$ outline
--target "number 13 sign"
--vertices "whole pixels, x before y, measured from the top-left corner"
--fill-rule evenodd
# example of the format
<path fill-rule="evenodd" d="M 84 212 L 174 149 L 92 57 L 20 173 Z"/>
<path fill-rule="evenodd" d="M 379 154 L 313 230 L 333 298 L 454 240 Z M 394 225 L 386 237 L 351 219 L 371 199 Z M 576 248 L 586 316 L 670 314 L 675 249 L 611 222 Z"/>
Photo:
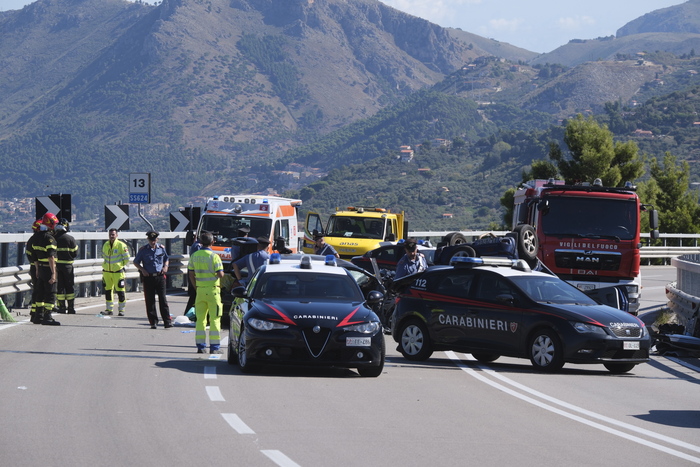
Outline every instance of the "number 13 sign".
<path fill-rule="evenodd" d="M 131 173 L 129 181 L 129 203 L 150 203 L 150 190 L 151 186 L 150 173 Z"/>

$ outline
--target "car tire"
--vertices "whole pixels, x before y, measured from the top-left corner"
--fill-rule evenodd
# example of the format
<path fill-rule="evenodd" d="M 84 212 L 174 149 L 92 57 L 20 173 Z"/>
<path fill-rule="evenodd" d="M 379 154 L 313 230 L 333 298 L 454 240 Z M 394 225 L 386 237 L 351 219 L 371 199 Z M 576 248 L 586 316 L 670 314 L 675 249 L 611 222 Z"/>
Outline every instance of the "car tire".
<path fill-rule="evenodd" d="M 534 228 L 529 225 L 525 224 L 517 226 L 514 230 L 517 234 L 517 238 L 516 240 L 518 257 L 529 262 L 534 260 L 537 258 L 538 250 L 538 239 Z"/>
<path fill-rule="evenodd" d="M 358 373 L 363 377 L 378 377 L 383 371 L 385 361 L 386 347 L 385 340 L 382 334 L 381 345 L 381 350 L 380 361 L 378 365 L 361 367 L 358 367 Z"/>
<path fill-rule="evenodd" d="M 227 355 L 227 360 L 228 364 L 232 365 L 236 365 L 238 363 L 237 356 L 237 355 L 234 349 L 232 341 L 232 332 L 229 332 L 229 339 L 227 349 L 228 350 Z"/>
<path fill-rule="evenodd" d="M 478 361 L 484 363 L 488 363 L 492 362 L 496 360 L 501 356 L 497 354 L 474 353 L 473 354 L 472 352 L 472 356 Z"/>
<path fill-rule="evenodd" d="M 459 232 L 453 232 L 448 234 L 443 237 L 443 241 L 449 246 L 464 244 L 468 243 L 465 236 Z"/>
<path fill-rule="evenodd" d="M 472 247 L 467 245 L 457 247 L 449 259 L 448 264 L 451 264 L 453 259 L 457 257 L 475 257 L 477 256 L 475 251 Z"/>
<path fill-rule="evenodd" d="M 532 336 L 529 342 L 528 353 L 532 364 L 535 369 L 539 371 L 551 373 L 559 370 L 564 366 L 563 350 L 563 346 L 558 336 L 552 329 L 543 328 L 536 331 Z"/>
<path fill-rule="evenodd" d="M 253 373 L 258 368 L 249 361 L 248 354 L 246 347 L 245 329 L 241 328 L 238 344 L 237 357 L 239 367 L 242 373 Z"/>
<path fill-rule="evenodd" d="M 631 363 L 604 363 L 604 367 L 610 372 L 614 374 L 621 374 L 626 373 L 632 370 L 637 364 Z"/>
<path fill-rule="evenodd" d="M 418 361 L 422 361 L 428 359 L 433 353 L 428 330 L 425 324 L 421 320 L 412 319 L 402 325 L 399 334 L 399 347 L 398 349 L 407 360 Z"/>

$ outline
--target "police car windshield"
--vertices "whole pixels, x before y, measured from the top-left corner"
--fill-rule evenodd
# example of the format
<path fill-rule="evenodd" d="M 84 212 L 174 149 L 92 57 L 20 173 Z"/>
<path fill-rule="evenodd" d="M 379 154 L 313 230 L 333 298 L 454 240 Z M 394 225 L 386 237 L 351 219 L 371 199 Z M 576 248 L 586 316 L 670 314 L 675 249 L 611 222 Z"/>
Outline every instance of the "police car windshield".
<path fill-rule="evenodd" d="M 573 286 L 557 278 L 548 278 L 529 276 L 511 277 L 510 280 L 523 292 L 534 301 L 542 303 L 567 304 L 592 305 L 597 305 L 595 301 Z"/>
<path fill-rule="evenodd" d="M 361 292 L 354 280 L 348 274 L 327 274 L 308 272 L 285 272 L 264 274 L 259 283 L 254 294 L 255 298 L 296 300 L 301 301 L 314 301 L 337 300 L 358 302 L 363 301 Z"/>

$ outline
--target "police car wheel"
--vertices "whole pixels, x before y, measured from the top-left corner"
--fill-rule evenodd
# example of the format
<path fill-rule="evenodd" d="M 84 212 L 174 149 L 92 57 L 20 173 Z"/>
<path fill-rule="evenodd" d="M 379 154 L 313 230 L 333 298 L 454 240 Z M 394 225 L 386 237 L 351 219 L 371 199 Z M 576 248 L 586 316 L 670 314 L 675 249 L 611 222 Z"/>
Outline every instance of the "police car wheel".
<path fill-rule="evenodd" d="M 403 324 L 399 333 L 399 350 L 406 359 L 414 361 L 420 361 L 428 359 L 432 354 L 432 348 L 427 328 L 424 323 L 418 320 L 412 320 Z"/>
<path fill-rule="evenodd" d="M 476 353 L 472 353 L 472 356 L 478 361 L 484 363 L 488 363 L 492 362 L 496 360 L 501 356 L 497 354 L 488 354 Z"/>
<path fill-rule="evenodd" d="M 384 366 L 385 362 L 385 341 L 382 337 L 381 342 L 381 349 L 380 360 L 379 364 L 372 366 L 358 367 L 358 373 L 363 377 L 378 377 L 383 371 Z"/>
<path fill-rule="evenodd" d="M 237 364 L 237 358 L 233 345 L 231 338 L 229 337 L 229 340 L 227 348 L 228 352 L 227 353 L 227 360 L 228 364 L 233 365 Z M 233 335 L 230 331 L 229 336 Z"/>
<path fill-rule="evenodd" d="M 555 372 L 562 368 L 564 364 L 563 353 L 563 347 L 559 338 L 553 330 L 544 328 L 535 332 L 530 340 L 529 351 L 530 360 L 536 370 L 544 372 Z"/>
<path fill-rule="evenodd" d="M 249 362 L 248 358 L 248 354 L 246 349 L 246 345 L 245 330 L 241 329 L 239 340 L 238 350 L 237 354 L 238 358 L 238 362 L 241 372 L 246 373 L 251 373 L 257 370 L 255 366 Z"/>
<path fill-rule="evenodd" d="M 632 370 L 636 365 L 632 363 L 604 363 L 604 367 L 612 373 L 615 374 L 621 374 L 626 373 Z"/>

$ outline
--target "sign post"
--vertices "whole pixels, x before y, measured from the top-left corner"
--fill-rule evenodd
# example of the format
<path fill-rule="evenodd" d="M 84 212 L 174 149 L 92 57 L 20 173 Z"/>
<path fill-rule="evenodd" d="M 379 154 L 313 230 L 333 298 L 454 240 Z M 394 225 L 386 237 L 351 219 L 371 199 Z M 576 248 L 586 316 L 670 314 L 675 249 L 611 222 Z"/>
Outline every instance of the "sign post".
<path fill-rule="evenodd" d="M 131 173 L 129 180 L 129 203 L 146 204 L 150 203 L 151 189 L 151 173 Z"/>

